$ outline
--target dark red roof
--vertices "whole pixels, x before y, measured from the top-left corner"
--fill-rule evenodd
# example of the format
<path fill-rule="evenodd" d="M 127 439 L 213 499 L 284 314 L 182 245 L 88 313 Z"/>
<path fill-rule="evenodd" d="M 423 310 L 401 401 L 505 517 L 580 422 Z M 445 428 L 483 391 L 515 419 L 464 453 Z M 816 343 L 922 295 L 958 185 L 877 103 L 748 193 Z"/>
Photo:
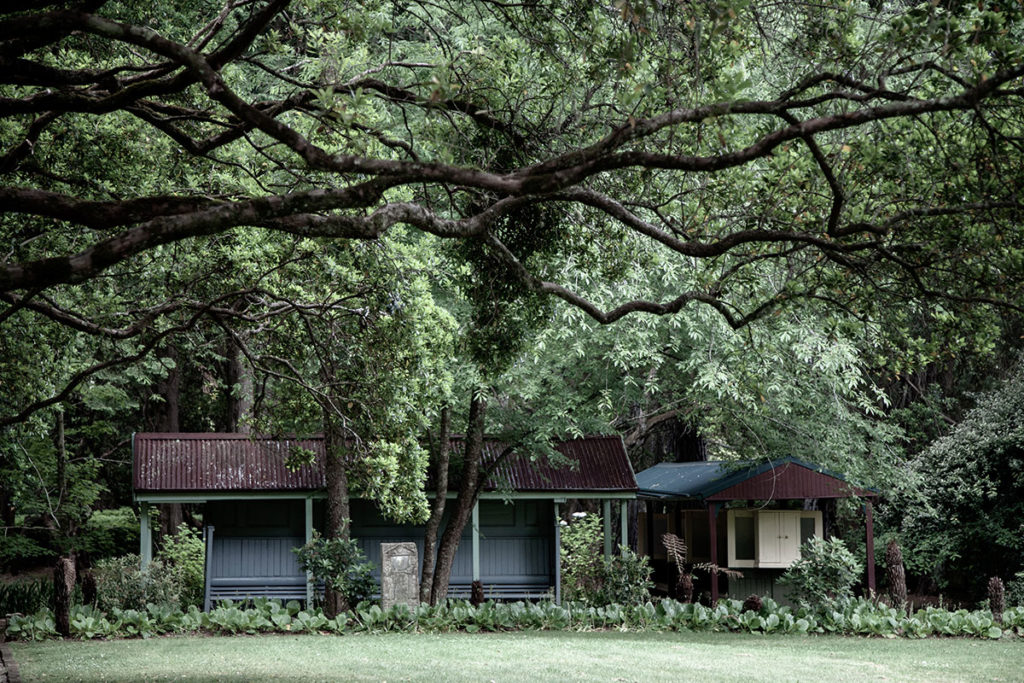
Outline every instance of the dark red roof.
<path fill-rule="evenodd" d="M 710 461 L 679 463 L 661 463 L 639 473 L 637 477 L 641 497 L 657 499 L 716 501 L 745 500 L 771 500 L 878 496 L 876 491 L 851 484 L 843 476 L 816 465 L 791 457 L 771 461 L 755 462 L 736 462 Z"/>
<path fill-rule="evenodd" d="M 707 497 L 708 500 L 719 501 L 742 500 L 783 500 L 788 499 L 866 497 L 877 496 L 875 492 L 851 484 L 840 477 L 801 462 L 789 461 L 779 463 Z"/>
<path fill-rule="evenodd" d="M 138 492 L 301 491 L 324 489 L 323 437 L 300 439 L 252 437 L 240 434 L 202 433 L 141 433 L 135 435 L 133 445 L 133 488 Z M 567 466 L 555 469 L 543 457 L 532 463 L 527 454 L 515 453 L 499 466 L 487 485 L 487 490 L 506 489 L 523 492 L 559 491 L 572 492 L 635 492 L 638 487 L 621 439 L 617 436 L 590 436 L 558 443 L 554 448 L 571 461 Z M 292 472 L 284 466 L 285 457 L 296 448 L 312 451 L 316 456 L 313 463 Z M 483 462 L 493 462 L 505 449 L 501 443 L 485 443 Z M 454 439 L 453 446 L 460 449 L 462 440 Z"/>

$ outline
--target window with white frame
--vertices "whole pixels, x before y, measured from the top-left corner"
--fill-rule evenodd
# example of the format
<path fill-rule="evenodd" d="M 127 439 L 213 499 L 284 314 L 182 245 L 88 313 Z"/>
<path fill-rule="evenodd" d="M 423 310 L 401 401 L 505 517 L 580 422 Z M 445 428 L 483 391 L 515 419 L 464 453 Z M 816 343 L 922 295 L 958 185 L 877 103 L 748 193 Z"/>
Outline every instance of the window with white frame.
<path fill-rule="evenodd" d="M 727 526 L 728 567 L 787 568 L 800 557 L 800 546 L 812 537 L 822 537 L 822 518 L 821 511 L 732 509 L 727 511 Z"/>

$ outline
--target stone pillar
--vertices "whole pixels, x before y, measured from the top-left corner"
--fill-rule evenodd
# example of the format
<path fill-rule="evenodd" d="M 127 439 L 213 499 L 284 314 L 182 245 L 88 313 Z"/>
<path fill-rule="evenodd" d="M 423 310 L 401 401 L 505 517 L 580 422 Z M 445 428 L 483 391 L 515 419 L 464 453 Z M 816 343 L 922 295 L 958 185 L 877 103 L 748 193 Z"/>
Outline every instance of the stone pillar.
<path fill-rule="evenodd" d="M 418 560 L 416 544 L 412 542 L 401 542 L 397 543 L 381 543 L 382 568 L 381 573 L 381 589 L 382 609 L 386 610 L 396 604 L 405 604 L 412 608 L 418 606 L 419 587 L 418 582 Z"/>

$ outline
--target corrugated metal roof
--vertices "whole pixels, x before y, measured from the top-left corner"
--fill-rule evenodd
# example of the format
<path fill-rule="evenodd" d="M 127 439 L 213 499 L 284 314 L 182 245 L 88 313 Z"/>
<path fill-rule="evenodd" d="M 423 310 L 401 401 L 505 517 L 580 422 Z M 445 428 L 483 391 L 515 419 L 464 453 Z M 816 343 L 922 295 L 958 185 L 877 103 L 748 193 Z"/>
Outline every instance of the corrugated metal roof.
<path fill-rule="evenodd" d="M 876 492 L 849 484 L 842 476 L 796 458 L 784 458 L 766 462 L 725 462 L 719 461 L 658 464 L 636 475 L 640 496 L 651 498 L 693 499 L 722 501 L 746 499 L 755 500 L 769 500 L 815 498 L 832 498 L 854 496 L 874 496 Z"/>
<path fill-rule="evenodd" d="M 514 453 L 496 468 L 495 473 L 489 478 L 486 487 L 491 490 L 507 488 L 517 491 L 637 491 L 637 483 L 621 438 L 617 436 L 591 436 L 555 444 L 555 449 L 569 461 L 568 466 L 555 469 L 543 457 L 534 462 L 527 454 Z M 482 461 L 486 463 L 494 462 L 505 449 L 503 444 L 490 442 L 485 445 Z"/>
<path fill-rule="evenodd" d="M 133 487 L 138 492 L 200 492 L 317 490 L 325 487 L 322 437 L 302 439 L 270 439 L 238 434 L 141 433 L 135 435 L 133 443 Z M 534 463 L 526 453 L 513 453 L 498 467 L 485 488 L 489 490 L 589 492 L 636 492 L 637 484 L 622 442 L 619 436 L 591 436 L 559 443 L 554 448 L 571 461 L 567 467 L 555 469 L 542 458 Z M 310 449 L 316 456 L 314 463 L 293 472 L 284 467 L 285 458 L 295 448 Z M 501 443 L 489 442 L 484 447 L 483 463 L 493 462 L 505 449 Z M 453 447 L 461 448 L 461 439 L 453 439 Z"/>
<path fill-rule="evenodd" d="M 136 491 L 240 491 L 316 490 L 324 487 L 324 473 L 322 463 L 323 439 L 281 439 L 257 438 L 241 434 L 139 433 L 133 438 L 133 486 Z M 313 464 L 303 466 L 294 472 L 285 467 L 285 458 L 296 448 L 311 450 L 319 456 Z"/>

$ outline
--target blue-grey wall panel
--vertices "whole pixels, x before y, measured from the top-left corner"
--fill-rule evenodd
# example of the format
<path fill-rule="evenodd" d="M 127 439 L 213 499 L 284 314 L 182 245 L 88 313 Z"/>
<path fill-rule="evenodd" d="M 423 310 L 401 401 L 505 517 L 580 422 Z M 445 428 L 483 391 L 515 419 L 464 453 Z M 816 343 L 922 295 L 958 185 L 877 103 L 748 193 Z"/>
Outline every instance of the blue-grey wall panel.
<path fill-rule="evenodd" d="M 302 544 L 304 539 L 300 537 L 218 537 L 215 531 L 211 568 L 212 578 L 271 577 L 304 576 L 300 568 L 292 549 Z"/>

